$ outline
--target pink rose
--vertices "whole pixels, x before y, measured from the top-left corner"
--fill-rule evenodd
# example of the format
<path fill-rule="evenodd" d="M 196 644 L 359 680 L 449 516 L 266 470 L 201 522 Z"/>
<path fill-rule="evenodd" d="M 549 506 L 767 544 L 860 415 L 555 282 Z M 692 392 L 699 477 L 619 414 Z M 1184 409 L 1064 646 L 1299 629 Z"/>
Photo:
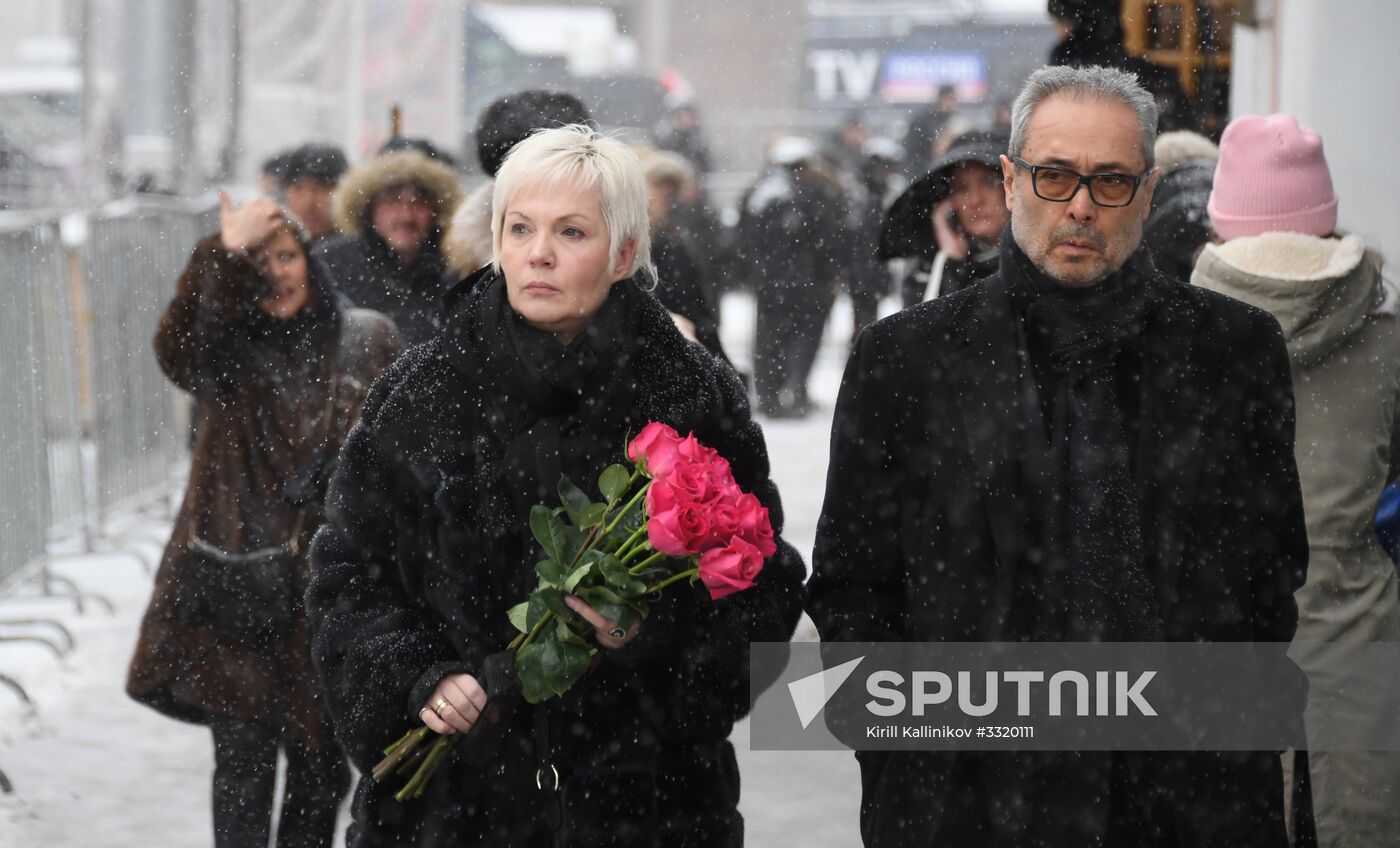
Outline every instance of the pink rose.
<path fill-rule="evenodd" d="M 729 475 L 727 466 L 723 467 L 713 464 L 704 464 L 681 462 L 673 468 L 666 481 L 675 489 L 678 497 L 690 502 L 706 504 L 714 503 L 722 498 Z"/>
<path fill-rule="evenodd" d="M 674 483 L 676 479 L 672 477 L 652 482 L 646 498 L 648 539 L 654 549 L 673 557 L 689 556 L 724 542 L 728 537 L 717 540 L 711 507 L 692 499 Z M 739 516 L 731 510 L 733 514 L 721 513 L 721 517 L 737 526 Z"/>
<path fill-rule="evenodd" d="M 653 476 L 645 502 L 648 539 L 654 549 L 672 557 L 684 557 L 730 546 L 738 538 L 766 558 L 776 553 L 776 543 L 768 512 L 753 495 L 743 492 L 735 480 L 729 463 L 713 449 L 698 442 L 692 433 L 682 440 L 666 425 L 649 425 L 629 447 L 629 457 L 646 459 Z M 650 464 L 653 456 L 660 459 L 663 470 L 659 471 Z"/>
<path fill-rule="evenodd" d="M 672 480 L 668 478 L 663 480 L 656 480 L 650 484 L 645 497 L 644 503 L 646 514 L 653 517 L 658 514 L 676 509 L 683 499 L 677 492 Z"/>
<path fill-rule="evenodd" d="M 702 550 L 724 546 L 734 537 L 738 534 L 741 523 L 741 514 L 732 502 L 721 501 L 707 506 L 710 531 L 702 543 Z"/>
<path fill-rule="evenodd" d="M 697 440 L 692 432 L 679 443 L 677 450 L 685 462 L 705 465 L 710 465 L 718 459 L 722 461 L 716 449 L 704 445 Z"/>
<path fill-rule="evenodd" d="M 657 422 L 650 422 L 627 446 L 627 457 L 634 463 L 645 465 L 646 473 L 653 478 L 659 478 L 667 475 L 681 458 L 679 450 L 682 440 L 678 433 L 670 426 Z"/>
<path fill-rule="evenodd" d="M 726 547 L 710 549 L 701 555 L 699 563 L 699 575 L 714 600 L 752 587 L 763 566 L 764 558 L 757 548 L 740 538 L 734 538 Z"/>
<path fill-rule="evenodd" d="M 765 558 L 773 555 L 777 550 L 768 510 L 750 493 L 742 493 L 739 498 L 736 506 L 739 515 L 738 536 L 756 547 Z"/>
<path fill-rule="evenodd" d="M 700 504 L 691 503 L 683 505 L 678 511 L 676 523 L 688 553 L 694 554 L 704 550 L 711 535 L 712 525 L 707 507 Z"/>
<path fill-rule="evenodd" d="M 691 553 L 686 543 L 685 533 L 680 524 L 680 512 L 683 504 L 666 479 L 652 481 L 646 497 L 647 527 L 648 540 L 654 549 L 671 557 L 683 557 Z"/>

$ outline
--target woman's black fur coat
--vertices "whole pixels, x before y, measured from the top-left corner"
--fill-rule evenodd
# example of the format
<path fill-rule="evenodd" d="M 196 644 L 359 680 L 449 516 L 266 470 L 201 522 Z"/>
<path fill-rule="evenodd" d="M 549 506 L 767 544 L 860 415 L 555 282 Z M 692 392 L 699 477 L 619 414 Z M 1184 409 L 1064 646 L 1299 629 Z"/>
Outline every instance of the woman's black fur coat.
<path fill-rule="evenodd" d="M 343 450 L 327 501 L 327 522 L 314 542 L 309 597 L 317 665 L 339 738 L 363 776 L 357 794 L 349 845 L 594 845 L 741 846 L 738 769 L 728 735 L 750 706 L 748 642 L 788 640 L 800 615 L 804 567 L 796 550 L 780 539 L 755 588 L 712 602 L 699 585 L 668 588 L 632 644 L 602 655 L 595 668 L 562 699 L 510 709 L 495 730 L 502 742 L 485 761 L 457 750 L 420 800 L 402 804 L 391 798 L 401 779 L 378 785 L 367 775 L 386 745 L 412 726 L 436 683 L 448 672 L 481 673 L 484 661 L 515 635 L 505 613 L 534 587 L 537 551 L 526 524 L 532 503 L 557 504 L 554 492 L 561 471 L 589 491 L 606 463 L 623 461 L 626 438 L 654 419 L 695 435 L 730 460 L 737 482 L 767 506 L 779 534 L 783 518 L 762 435 L 734 373 L 699 345 L 685 341 L 655 298 L 627 280 L 616 284 L 582 340 L 567 350 L 525 325 L 507 306 L 503 281 L 487 268 L 447 296 L 447 322 L 440 336 L 407 352 L 375 385 Z M 554 768 L 560 773 L 560 792 L 549 792 Z"/>

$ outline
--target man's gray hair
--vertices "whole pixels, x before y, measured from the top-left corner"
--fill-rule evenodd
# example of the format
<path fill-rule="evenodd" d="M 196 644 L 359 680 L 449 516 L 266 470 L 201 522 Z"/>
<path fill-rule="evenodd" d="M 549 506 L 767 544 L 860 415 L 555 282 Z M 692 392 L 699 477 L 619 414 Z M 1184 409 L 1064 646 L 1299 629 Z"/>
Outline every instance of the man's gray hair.
<path fill-rule="evenodd" d="M 1029 123 L 1035 108 L 1051 96 L 1061 94 L 1077 99 L 1100 99 L 1120 102 L 1132 109 L 1137 117 L 1141 136 L 1140 149 L 1149 172 L 1154 166 L 1154 149 L 1158 120 L 1158 110 L 1154 97 L 1141 85 L 1135 74 L 1102 66 L 1073 67 L 1069 66 L 1054 66 L 1040 68 L 1030 75 L 1012 107 L 1011 128 L 1009 151 L 1014 158 L 1020 156 L 1026 140 Z"/>

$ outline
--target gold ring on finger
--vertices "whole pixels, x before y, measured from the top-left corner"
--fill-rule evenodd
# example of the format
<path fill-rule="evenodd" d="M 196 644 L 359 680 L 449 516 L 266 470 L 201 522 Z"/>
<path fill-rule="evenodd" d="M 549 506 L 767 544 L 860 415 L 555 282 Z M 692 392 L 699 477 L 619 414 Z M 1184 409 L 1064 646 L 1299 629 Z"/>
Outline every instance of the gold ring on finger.
<path fill-rule="evenodd" d="M 444 711 L 450 704 L 445 698 L 440 696 L 433 704 L 433 710 L 440 718 Z"/>

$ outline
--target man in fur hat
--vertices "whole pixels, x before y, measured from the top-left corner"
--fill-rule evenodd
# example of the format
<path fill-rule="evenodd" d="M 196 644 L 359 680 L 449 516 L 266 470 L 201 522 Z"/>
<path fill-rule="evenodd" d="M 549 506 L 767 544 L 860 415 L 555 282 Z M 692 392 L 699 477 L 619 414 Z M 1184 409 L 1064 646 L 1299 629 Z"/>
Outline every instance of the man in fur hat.
<path fill-rule="evenodd" d="M 392 318 L 409 345 L 429 339 L 442 321 L 440 300 L 446 289 L 441 243 L 443 230 L 460 201 L 461 189 L 454 169 L 416 149 L 402 149 L 384 153 L 350 171 L 341 182 L 333 200 L 336 225 L 343 234 L 318 247 L 314 253 L 329 267 L 331 278 L 339 281 L 342 292 L 359 307 L 376 310 Z"/>

